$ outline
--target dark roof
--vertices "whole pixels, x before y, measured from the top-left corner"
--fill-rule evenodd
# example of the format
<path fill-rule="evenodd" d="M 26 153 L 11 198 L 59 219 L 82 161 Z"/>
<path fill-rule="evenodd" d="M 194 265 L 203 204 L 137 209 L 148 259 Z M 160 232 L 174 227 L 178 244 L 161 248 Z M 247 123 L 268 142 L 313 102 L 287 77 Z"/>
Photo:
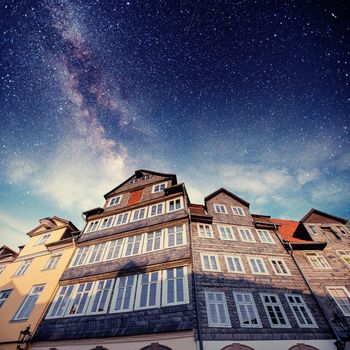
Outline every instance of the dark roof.
<path fill-rule="evenodd" d="M 327 217 L 340 222 L 344 224 L 349 220 L 347 220 L 343 218 L 337 217 L 333 215 L 326 213 L 316 209 L 312 208 L 300 221 L 303 222 L 311 215 L 314 213 L 317 214 Z"/>
<path fill-rule="evenodd" d="M 10 256 L 16 256 L 19 254 L 11 248 L 6 245 L 2 245 L 4 246 L 0 247 L 0 258 L 4 258 Z"/>
<path fill-rule="evenodd" d="M 249 208 L 250 204 L 250 203 L 237 196 L 231 192 L 224 188 L 221 188 L 219 189 L 205 197 L 204 201 L 207 202 L 207 201 L 221 192 L 223 192 L 229 196 L 235 199 L 243 204 Z"/>
<path fill-rule="evenodd" d="M 174 186 L 175 185 L 177 184 L 177 178 L 175 174 L 170 174 L 162 173 L 144 169 L 138 169 L 140 170 L 136 170 L 134 174 L 128 178 L 123 182 L 114 188 L 104 195 L 104 197 L 106 200 L 108 196 L 115 191 L 121 187 L 129 181 L 135 176 L 138 177 L 142 177 L 142 173 L 147 173 L 160 176 L 172 178 Z"/>
<path fill-rule="evenodd" d="M 82 212 L 83 215 L 87 216 L 87 217 L 95 214 L 99 214 L 103 212 L 104 210 L 104 209 L 100 207 L 98 207 Z"/>
<path fill-rule="evenodd" d="M 37 228 L 44 226 L 46 229 L 48 225 L 51 229 L 52 229 L 58 226 L 57 225 L 54 221 L 55 219 L 60 221 L 67 225 L 74 231 L 79 231 L 79 229 L 70 221 L 57 216 L 52 216 L 54 217 L 47 217 L 40 219 L 39 218 L 40 225 L 37 226 L 26 234 L 29 236 L 31 236 L 31 234 L 37 230 L 39 229 Z"/>

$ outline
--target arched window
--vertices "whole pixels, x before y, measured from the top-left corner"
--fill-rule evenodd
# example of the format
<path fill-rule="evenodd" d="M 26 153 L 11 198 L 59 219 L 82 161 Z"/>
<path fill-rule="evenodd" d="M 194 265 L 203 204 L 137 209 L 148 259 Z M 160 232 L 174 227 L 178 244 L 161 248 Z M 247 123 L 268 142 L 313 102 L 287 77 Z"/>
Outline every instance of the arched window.
<path fill-rule="evenodd" d="M 254 350 L 254 349 L 246 345 L 241 344 L 237 343 L 233 343 L 233 344 L 227 346 L 221 349 L 222 350 Z"/>
<path fill-rule="evenodd" d="M 158 343 L 151 343 L 151 345 L 146 346 L 139 350 L 172 350 L 172 349 L 166 346 L 162 345 Z"/>
<path fill-rule="evenodd" d="M 302 343 L 297 343 L 299 344 L 295 345 L 288 349 L 289 350 L 319 350 L 319 349 L 309 345 Z"/>

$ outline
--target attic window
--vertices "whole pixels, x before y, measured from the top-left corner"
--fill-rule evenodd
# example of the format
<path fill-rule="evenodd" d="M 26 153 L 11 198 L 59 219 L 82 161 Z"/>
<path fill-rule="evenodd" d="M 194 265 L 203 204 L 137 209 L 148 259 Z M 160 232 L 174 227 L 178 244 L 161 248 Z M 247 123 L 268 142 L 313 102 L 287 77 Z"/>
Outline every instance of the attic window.
<path fill-rule="evenodd" d="M 147 180 L 151 178 L 153 176 L 149 174 L 144 176 L 140 179 L 144 180 Z"/>
<path fill-rule="evenodd" d="M 139 179 L 136 178 L 131 180 L 130 179 L 129 184 L 133 184 L 137 182 L 138 182 Z"/>
<path fill-rule="evenodd" d="M 309 226 L 310 229 L 313 235 L 317 235 L 318 233 L 318 232 L 315 226 Z"/>
<path fill-rule="evenodd" d="M 36 244 L 36 245 L 40 245 L 45 243 L 50 236 L 50 233 L 46 233 L 48 234 L 45 234 L 42 236 L 40 238 Z"/>
<path fill-rule="evenodd" d="M 338 229 L 342 234 L 347 235 L 348 234 L 343 227 L 339 226 L 337 226 Z"/>
<path fill-rule="evenodd" d="M 166 183 L 166 182 L 158 184 L 157 184 L 153 186 L 152 191 L 152 193 L 156 193 L 161 191 L 165 189 L 167 184 Z"/>
<path fill-rule="evenodd" d="M 108 206 L 112 206 L 120 204 L 122 196 L 123 195 L 118 195 L 120 196 L 117 196 L 110 198 Z"/>

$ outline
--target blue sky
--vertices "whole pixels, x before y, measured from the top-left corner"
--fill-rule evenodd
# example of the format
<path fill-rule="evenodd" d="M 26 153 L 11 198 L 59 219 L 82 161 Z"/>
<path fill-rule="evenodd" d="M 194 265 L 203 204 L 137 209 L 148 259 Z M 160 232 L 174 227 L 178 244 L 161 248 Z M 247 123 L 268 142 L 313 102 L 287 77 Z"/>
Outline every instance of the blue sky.
<path fill-rule="evenodd" d="M 158 2 L 122 1 L 5 1 L 1 3 L 2 54 L 0 64 L 0 106 L 2 126 L 0 130 L 0 221 L 2 229 L 0 243 L 15 246 L 26 242 L 26 232 L 35 227 L 41 217 L 57 215 L 73 221 L 79 228 L 84 227 L 80 212 L 103 204 L 103 195 L 139 168 L 177 174 L 179 182 L 185 182 L 192 202 L 202 203 L 205 196 L 220 187 L 225 187 L 251 203 L 252 212 L 267 214 L 277 217 L 299 219 L 312 207 L 343 217 L 349 218 L 349 175 L 350 163 L 349 142 L 350 80 L 349 5 L 344 2 L 323 1 L 319 3 L 287 1 Z"/>

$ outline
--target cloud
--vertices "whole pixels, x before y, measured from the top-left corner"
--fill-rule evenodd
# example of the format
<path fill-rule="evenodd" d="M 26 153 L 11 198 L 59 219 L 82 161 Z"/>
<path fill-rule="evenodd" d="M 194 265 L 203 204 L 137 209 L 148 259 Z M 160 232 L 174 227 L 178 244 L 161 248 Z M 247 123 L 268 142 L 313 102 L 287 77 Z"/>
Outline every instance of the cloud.
<path fill-rule="evenodd" d="M 33 161 L 29 159 L 12 159 L 12 160 L 8 165 L 6 170 L 7 174 L 8 181 L 11 183 L 18 184 L 23 182 L 38 170 L 38 165 Z"/>
<path fill-rule="evenodd" d="M 304 185 L 309 182 L 316 180 L 320 177 L 320 172 L 317 168 L 314 168 L 310 169 L 297 169 L 296 173 L 296 177 L 297 181 L 300 185 Z"/>

